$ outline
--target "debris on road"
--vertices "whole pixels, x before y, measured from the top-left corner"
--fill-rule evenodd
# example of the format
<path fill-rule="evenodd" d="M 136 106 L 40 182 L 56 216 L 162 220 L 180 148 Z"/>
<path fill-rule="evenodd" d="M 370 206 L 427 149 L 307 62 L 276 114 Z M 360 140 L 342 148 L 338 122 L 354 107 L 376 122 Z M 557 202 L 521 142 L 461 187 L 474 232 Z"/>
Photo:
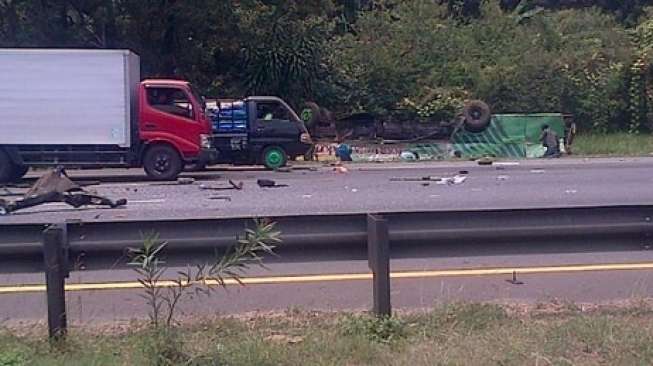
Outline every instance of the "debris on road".
<path fill-rule="evenodd" d="M 414 152 L 410 151 L 402 151 L 400 154 L 400 159 L 403 161 L 417 161 L 418 159 L 417 155 Z"/>
<path fill-rule="evenodd" d="M 232 200 L 230 196 L 213 196 L 208 198 L 211 200 L 224 200 L 230 202 Z"/>
<path fill-rule="evenodd" d="M 281 184 L 277 184 L 274 180 L 266 179 L 259 179 L 258 178 L 257 183 L 261 188 L 273 188 L 286 187 L 289 185 Z"/>
<path fill-rule="evenodd" d="M 22 198 L 14 201 L 8 201 L 0 199 L 0 215 L 4 215 L 12 213 L 16 211 L 48 203 L 62 202 L 76 208 L 89 205 L 106 206 L 116 208 L 127 204 L 127 199 L 122 199 L 113 201 L 105 197 L 87 192 L 69 178 L 62 166 L 49 171 L 39 178 L 35 183 L 25 194 Z"/>
<path fill-rule="evenodd" d="M 342 161 L 352 161 L 352 155 L 353 151 L 352 147 L 347 144 L 343 143 L 342 143 L 336 147 L 335 153 L 336 157 Z"/>
<path fill-rule="evenodd" d="M 4 197 L 19 196 L 23 196 L 23 194 L 21 193 L 13 192 L 8 189 L 9 188 L 3 187 L 2 186 L 3 193 L 0 193 L 0 197 Z"/>
<path fill-rule="evenodd" d="M 499 181 L 505 181 L 509 179 L 509 176 L 505 175 L 500 175 L 495 178 Z"/>
<path fill-rule="evenodd" d="M 413 182 L 422 182 L 422 186 L 426 182 L 435 182 L 440 185 L 447 185 L 460 184 L 464 182 L 467 178 L 467 174 L 456 174 L 456 175 L 449 177 L 423 176 L 425 177 L 396 177 L 390 178 L 390 181 Z"/>
<path fill-rule="evenodd" d="M 337 166 L 332 170 L 337 173 L 348 173 L 348 169 L 346 167 L 342 166 Z"/>
<path fill-rule="evenodd" d="M 456 185 L 461 184 L 465 182 L 467 178 L 467 176 L 458 174 L 452 177 L 448 177 L 440 178 L 440 180 L 436 181 L 436 184 L 441 185 Z"/>
<path fill-rule="evenodd" d="M 422 177 L 394 177 L 390 178 L 390 181 L 394 181 L 413 182 L 434 181 L 439 181 L 443 178 L 439 177 L 431 176 L 424 176 Z"/>
<path fill-rule="evenodd" d="M 196 179 L 187 177 L 177 178 L 177 184 L 182 185 L 191 185 L 195 183 L 195 180 Z"/>
<path fill-rule="evenodd" d="M 229 186 L 225 187 L 217 187 L 209 186 L 202 184 L 199 186 L 201 190 L 211 190 L 215 191 L 230 190 L 242 190 L 245 184 L 241 181 L 237 183 L 231 180 L 228 180 Z"/>
<path fill-rule="evenodd" d="M 320 170 L 316 167 L 312 166 L 293 166 L 291 169 L 295 171 L 316 171 Z"/>
<path fill-rule="evenodd" d="M 477 163 L 480 165 L 492 165 L 493 163 L 493 159 L 489 157 L 483 157 L 479 159 L 478 158 Z"/>
<path fill-rule="evenodd" d="M 291 173 L 292 171 L 293 170 L 289 167 L 282 167 L 275 169 L 275 172 L 287 173 Z"/>
<path fill-rule="evenodd" d="M 521 164 L 518 162 L 497 162 L 493 165 L 500 166 L 518 166 Z"/>

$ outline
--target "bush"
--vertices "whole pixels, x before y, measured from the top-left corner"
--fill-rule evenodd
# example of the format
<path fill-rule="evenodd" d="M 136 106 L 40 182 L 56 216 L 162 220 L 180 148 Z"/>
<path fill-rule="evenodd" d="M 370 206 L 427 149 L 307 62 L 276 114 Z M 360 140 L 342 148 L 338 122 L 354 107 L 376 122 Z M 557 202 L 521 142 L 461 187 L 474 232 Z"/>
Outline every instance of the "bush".
<path fill-rule="evenodd" d="M 387 343 L 406 337 L 406 326 L 400 319 L 393 317 L 352 316 L 348 316 L 341 321 L 340 327 L 343 334 L 349 336 L 362 336 L 374 342 Z"/>
<path fill-rule="evenodd" d="M 458 106 L 458 101 L 442 103 L 447 98 L 423 99 L 431 90 L 460 91 L 455 94 L 487 101 L 495 113 L 565 112 L 576 115 L 580 128 L 600 132 L 628 129 L 629 123 L 629 101 L 627 84 L 631 77 L 628 70 L 635 56 L 628 32 L 610 16 L 594 9 L 554 11 L 541 11 L 526 18 L 503 12 L 496 4 L 487 1 L 481 8 L 480 18 L 464 23 L 448 15 L 450 8 L 425 0 L 417 0 L 367 12 L 360 17 L 353 33 L 333 39 L 331 59 L 339 61 L 334 66 L 350 88 L 342 96 L 341 108 L 348 112 L 363 109 L 381 116 L 388 115 L 398 107 L 410 107 L 419 115 L 435 116 L 442 120 L 451 118 L 451 106 Z"/>

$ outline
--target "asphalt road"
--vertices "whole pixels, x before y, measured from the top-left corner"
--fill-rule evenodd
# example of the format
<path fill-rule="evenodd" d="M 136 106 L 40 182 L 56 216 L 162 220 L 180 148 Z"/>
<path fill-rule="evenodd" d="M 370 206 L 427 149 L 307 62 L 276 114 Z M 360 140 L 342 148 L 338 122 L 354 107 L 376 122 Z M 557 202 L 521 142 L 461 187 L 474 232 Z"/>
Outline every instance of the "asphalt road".
<path fill-rule="evenodd" d="M 476 243 L 463 248 L 458 245 L 406 247 L 393 251 L 392 272 L 399 274 L 411 274 L 410 278 L 395 278 L 392 282 L 393 305 L 398 309 L 422 309 L 441 303 L 461 301 L 486 301 L 504 303 L 606 303 L 649 298 L 653 295 L 653 251 L 644 246 L 614 244 L 597 246 L 592 243 L 569 245 L 564 243 L 546 248 L 534 248 L 527 243 L 513 246 L 498 246 Z M 193 296 L 185 299 L 180 308 L 179 316 L 206 316 L 252 312 L 284 311 L 290 309 L 319 310 L 368 310 L 372 305 L 372 292 L 370 279 L 355 276 L 369 273 L 364 251 L 359 249 L 335 248 L 332 252 L 306 250 L 280 253 L 279 257 L 266 259 L 266 268 L 253 267 L 245 277 L 264 282 L 242 286 L 233 285 L 215 292 L 211 297 Z M 81 324 L 147 318 L 148 309 L 135 286 L 136 274 L 125 265 L 125 258 L 105 258 L 85 264 L 85 269 L 72 272 L 67 284 L 74 286 L 81 284 L 90 286 L 90 290 L 74 290 L 67 292 L 68 316 L 72 323 Z M 46 313 L 44 289 L 20 287 L 27 284 L 43 284 L 43 274 L 36 272 L 36 262 L 33 269 L 4 267 L 0 279 L 0 324 L 44 319 Z M 209 260 L 190 256 L 172 262 L 165 278 L 173 278 L 176 271 L 185 269 L 184 264 Z M 513 269 L 517 271 L 518 284 L 509 283 Z M 623 264 L 622 270 L 615 270 L 607 265 Z M 131 285 L 127 290 L 120 286 Z"/>
<path fill-rule="evenodd" d="M 468 209 L 497 209 L 636 204 L 653 204 L 653 158 L 633 159 L 572 159 L 568 160 L 505 162 L 487 166 L 480 166 L 472 162 L 454 163 L 422 163 L 398 165 L 350 164 L 346 173 L 337 173 L 330 167 L 296 170 L 289 172 L 272 172 L 257 170 L 221 170 L 185 175 L 197 180 L 192 184 L 160 183 L 143 181 L 139 170 L 124 171 L 112 170 L 103 172 L 71 171 L 71 175 L 78 180 L 102 179 L 104 183 L 87 188 L 114 199 L 127 198 L 129 203 L 126 207 L 118 209 L 83 208 L 75 209 L 59 203 L 48 204 L 0 217 L 0 223 L 46 223 L 68 219 L 96 221 L 248 216 L 302 215 L 308 213 L 344 213 Z M 440 177 L 453 177 L 462 170 L 469 171 L 464 182 L 452 185 L 418 181 L 396 181 L 392 179 L 420 179 L 427 176 Z M 261 178 L 272 179 L 283 187 L 261 188 L 255 182 Z M 245 184 L 242 190 L 213 190 L 229 186 L 228 179 Z M 10 187 L 11 192 L 18 193 L 24 190 Z"/>
<path fill-rule="evenodd" d="M 89 188 L 114 198 L 128 198 L 131 203 L 124 209 L 73 209 L 57 204 L 49 204 L 0 218 L 0 222 L 45 222 L 76 218 L 94 220 L 267 215 L 384 211 L 546 207 L 653 203 L 653 159 L 624 159 L 529 161 L 481 166 L 471 163 L 440 163 L 401 165 L 350 165 L 348 173 L 336 173 L 329 167 L 285 173 L 254 170 L 226 170 L 186 175 L 196 178 L 195 184 L 185 185 L 144 182 L 138 171 L 72 172 L 72 176 L 82 180 L 102 179 L 104 183 Z M 405 246 L 393 251 L 392 271 L 399 275 L 409 273 L 408 278 L 393 278 L 393 306 L 404 309 L 425 308 L 437 303 L 466 300 L 520 303 L 559 302 L 615 302 L 653 297 L 653 243 L 562 243 L 547 247 L 534 247 L 528 243 L 509 246 L 479 242 L 465 245 Z M 246 287 L 230 286 L 227 292 L 220 290 L 209 298 L 194 297 L 182 301 L 180 316 L 208 315 L 257 311 L 281 311 L 293 308 L 312 310 L 364 310 L 370 308 L 372 299 L 365 250 L 337 247 L 329 250 L 294 249 L 280 252 L 279 258 L 266 258 L 267 268 L 254 268 L 246 274 L 254 282 Z M 126 258 L 96 258 L 79 264 L 67 282 L 72 286 L 86 285 L 86 289 L 73 288 L 67 293 L 69 318 L 73 324 L 146 318 L 148 310 L 135 285 L 136 276 L 125 264 Z M 46 319 L 42 263 L 14 263 L 3 260 L 0 265 L 0 324 Z M 431 181 L 426 187 L 422 181 L 393 181 L 391 178 L 452 177 L 461 170 L 468 170 L 467 179 L 460 184 L 441 185 Z M 210 260 L 189 253 L 187 257 L 168 262 L 170 277 L 190 263 Z M 244 190 L 210 191 L 200 187 L 227 187 L 227 179 L 244 182 Z M 258 178 L 273 179 L 287 187 L 263 189 L 255 185 Z M 521 284 L 508 283 L 514 269 Z M 231 200 L 210 198 L 227 195 Z"/>

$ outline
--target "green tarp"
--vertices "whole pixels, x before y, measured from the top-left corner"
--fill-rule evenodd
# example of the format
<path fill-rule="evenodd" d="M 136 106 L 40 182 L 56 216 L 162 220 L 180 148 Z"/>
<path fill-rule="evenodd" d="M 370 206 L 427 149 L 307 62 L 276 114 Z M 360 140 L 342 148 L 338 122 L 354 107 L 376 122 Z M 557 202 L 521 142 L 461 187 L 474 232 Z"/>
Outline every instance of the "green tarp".
<path fill-rule="evenodd" d="M 562 114 L 551 113 L 541 114 L 507 114 L 493 115 L 490 124 L 487 129 L 479 133 L 474 133 L 461 129 L 453 134 L 449 141 L 425 141 L 417 143 L 387 144 L 376 145 L 352 143 L 354 161 L 373 161 L 398 159 L 402 151 L 413 152 L 418 160 L 444 159 L 459 155 L 464 158 L 476 158 L 484 156 L 491 156 L 516 159 L 523 158 L 537 158 L 543 156 L 545 149 L 539 140 L 542 126 L 547 124 L 557 133 L 561 140 L 564 135 L 564 120 Z"/>
<path fill-rule="evenodd" d="M 541 114 L 506 114 L 494 115 L 489 126 L 484 132 L 474 133 L 461 129 L 451 137 L 452 150 L 461 152 L 463 157 L 476 157 L 488 155 L 500 157 L 522 158 L 527 157 L 537 157 L 542 155 L 544 151 L 539 140 L 542 125 L 548 124 L 562 139 L 564 131 L 564 122 L 562 114 L 545 113 Z"/>

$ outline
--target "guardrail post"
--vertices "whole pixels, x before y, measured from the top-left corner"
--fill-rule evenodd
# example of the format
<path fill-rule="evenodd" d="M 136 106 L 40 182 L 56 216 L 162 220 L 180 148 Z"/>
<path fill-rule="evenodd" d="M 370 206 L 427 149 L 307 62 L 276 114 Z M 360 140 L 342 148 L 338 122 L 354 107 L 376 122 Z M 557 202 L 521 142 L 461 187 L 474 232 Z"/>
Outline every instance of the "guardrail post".
<path fill-rule="evenodd" d="M 388 221 L 381 216 L 370 214 L 367 217 L 368 243 L 368 259 L 369 267 L 373 273 L 373 311 L 378 316 L 391 316 L 390 270 L 390 259 L 389 238 Z"/>
<path fill-rule="evenodd" d="M 45 266 L 46 289 L 48 318 L 49 337 L 53 340 L 57 340 L 65 337 L 67 330 L 67 323 L 65 297 L 65 278 L 69 277 L 68 256 L 67 252 L 68 246 L 66 229 L 66 225 L 52 225 L 43 231 L 43 251 Z"/>

